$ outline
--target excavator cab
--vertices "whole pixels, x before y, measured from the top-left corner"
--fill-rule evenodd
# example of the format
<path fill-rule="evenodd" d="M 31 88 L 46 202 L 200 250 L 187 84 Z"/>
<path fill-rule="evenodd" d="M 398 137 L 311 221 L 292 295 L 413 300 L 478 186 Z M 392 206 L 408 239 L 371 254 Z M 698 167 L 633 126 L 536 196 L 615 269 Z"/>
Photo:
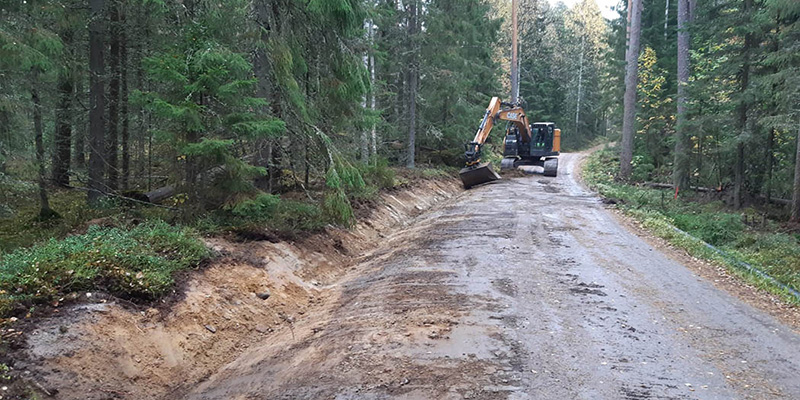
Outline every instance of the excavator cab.
<path fill-rule="evenodd" d="M 538 154 L 541 156 L 558 156 L 560 149 L 560 129 L 556 128 L 555 124 L 551 122 L 537 122 L 531 125 L 532 136 L 531 147 L 531 154 L 535 156 Z M 559 140 L 555 140 L 557 136 Z"/>

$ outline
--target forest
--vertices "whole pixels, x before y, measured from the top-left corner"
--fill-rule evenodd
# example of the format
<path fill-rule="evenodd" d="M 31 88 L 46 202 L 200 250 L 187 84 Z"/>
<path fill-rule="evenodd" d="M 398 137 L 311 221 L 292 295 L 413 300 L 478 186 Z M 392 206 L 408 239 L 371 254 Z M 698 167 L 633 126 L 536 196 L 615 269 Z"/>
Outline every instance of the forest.
<path fill-rule="evenodd" d="M 498 0 L 227 0 L 55 0 L 1 0 L 0 13 L 0 251 L 7 252 L 53 238 L 62 238 L 91 219 L 113 217 L 124 228 L 126 221 L 157 220 L 206 231 L 256 225 L 284 231 L 315 230 L 327 225 L 350 226 L 355 222 L 354 205 L 366 202 L 379 191 L 419 177 L 441 174 L 463 166 L 463 145 L 471 138 L 490 98 L 510 93 L 510 1 Z M 675 198 L 694 191 L 713 193 L 732 210 L 758 206 L 779 223 L 800 218 L 800 3 L 792 0 L 632 0 L 616 4 L 616 18 L 606 19 L 594 0 L 583 0 L 570 7 L 542 0 L 521 0 L 519 6 L 519 100 L 535 121 L 554 121 L 563 131 L 566 152 L 605 142 L 618 142 L 618 152 L 608 158 L 615 181 L 674 188 Z M 502 141 L 498 132 L 488 146 L 494 162 L 500 159 Z"/>

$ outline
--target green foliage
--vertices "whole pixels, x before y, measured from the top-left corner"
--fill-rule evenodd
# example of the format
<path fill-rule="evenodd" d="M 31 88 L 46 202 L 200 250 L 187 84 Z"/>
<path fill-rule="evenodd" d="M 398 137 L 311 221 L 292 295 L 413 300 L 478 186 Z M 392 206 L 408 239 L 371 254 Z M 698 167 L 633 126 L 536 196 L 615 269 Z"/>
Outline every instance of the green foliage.
<path fill-rule="evenodd" d="M 322 205 L 323 214 L 326 219 L 336 224 L 346 226 L 352 226 L 354 223 L 354 215 L 352 207 L 349 200 L 343 190 L 331 190 L 324 197 Z"/>
<path fill-rule="evenodd" d="M 536 2 L 521 3 L 520 22 L 520 42 L 521 72 L 520 93 L 526 102 L 525 107 L 531 121 L 552 121 L 562 129 L 562 147 L 566 149 L 576 149 L 584 147 L 596 137 L 604 134 L 602 125 L 595 122 L 599 118 L 604 118 L 608 112 L 609 102 L 605 98 L 611 96 L 603 86 L 604 81 L 603 70 L 607 60 L 603 58 L 608 46 L 606 38 L 608 23 L 602 16 L 598 7 L 594 1 L 579 1 L 572 8 L 540 1 Z"/>
<path fill-rule="evenodd" d="M 427 179 L 445 178 L 446 179 L 453 178 L 455 170 L 451 169 L 443 168 L 420 168 L 419 172 L 421 176 Z"/>
<path fill-rule="evenodd" d="M 354 222 L 354 213 L 350 201 L 348 197 L 348 193 L 357 194 L 363 193 L 366 188 L 366 185 L 359 169 L 341 161 L 330 168 L 326 176 L 326 185 L 327 189 L 322 202 L 322 210 L 325 218 L 335 224 L 346 226 L 351 226 Z"/>
<path fill-rule="evenodd" d="M 735 241 L 746 228 L 741 219 L 741 215 L 726 213 L 716 213 L 680 214 L 675 213 L 672 217 L 674 224 L 680 229 L 691 233 L 700 239 L 715 246 L 729 245 Z"/>
<path fill-rule="evenodd" d="M 15 189 L 5 195 L 8 202 L 4 203 L 13 213 L 5 217 L 0 217 L 0 254 L 21 247 L 26 247 L 53 238 L 61 238 L 77 230 L 82 230 L 87 221 L 94 219 L 107 219 L 109 223 L 122 226 L 127 225 L 131 220 L 146 218 L 167 218 L 166 210 L 157 208 L 142 208 L 128 204 L 123 204 L 114 198 L 104 198 L 97 207 L 90 207 L 86 204 L 85 193 L 78 191 L 58 191 L 51 193 L 50 199 L 51 207 L 63 217 L 55 221 L 39 221 L 38 217 L 40 210 L 37 202 L 30 202 L 31 192 L 35 192 L 35 188 L 30 183 L 20 186 L 19 182 L 14 182 Z"/>
<path fill-rule="evenodd" d="M 312 232 L 320 230 L 327 224 L 323 217 L 322 212 L 319 207 L 314 204 L 296 201 L 282 201 L 276 211 L 275 226 L 279 231 L 290 232 Z"/>
<path fill-rule="evenodd" d="M 395 181 L 396 173 L 390 168 L 386 159 L 381 158 L 372 163 L 360 167 L 362 175 L 368 187 L 375 187 L 379 189 L 390 189 L 394 187 L 396 183 Z"/>
<path fill-rule="evenodd" d="M 159 52 L 145 59 L 143 64 L 148 77 L 157 84 L 154 90 L 136 92 L 133 97 L 135 103 L 144 106 L 159 118 L 161 146 L 188 167 L 176 170 L 175 180 L 187 180 L 195 183 L 192 192 L 203 193 L 202 200 L 212 206 L 235 204 L 241 198 L 249 196 L 256 192 L 253 180 L 268 173 L 265 168 L 252 165 L 241 157 L 243 149 L 264 140 L 277 138 L 285 131 L 286 125 L 283 121 L 256 111 L 267 106 L 266 99 L 254 97 L 257 80 L 253 78 L 252 66 L 246 55 L 236 51 L 238 43 L 231 37 L 226 37 L 225 25 L 239 23 L 233 19 L 248 10 L 244 2 L 233 2 L 229 13 L 217 13 L 212 7 L 198 6 L 196 17 L 201 24 L 186 27 L 184 31 L 176 32 L 178 43 L 169 43 Z M 202 205 L 199 198 L 191 198 L 189 205 Z M 216 33 L 212 28 L 221 28 Z"/>
<path fill-rule="evenodd" d="M 639 181 L 650 180 L 652 171 L 672 160 L 667 158 L 670 151 L 671 139 L 674 133 L 674 118 L 673 111 L 674 105 L 671 98 L 665 91 L 667 87 L 666 82 L 667 72 L 658 66 L 658 57 L 656 51 L 652 47 L 646 46 L 639 58 L 639 81 L 637 86 L 639 109 L 637 113 L 637 122 L 639 127 L 636 136 L 636 145 L 641 149 L 638 153 L 646 156 L 649 171 L 637 170 L 635 165 L 633 179 Z"/>
<path fill-rule="evenodd" d="M 34 194 L 36 186 L 30 182 L 17 180 L 6 174 L 0 172 L 0 221 L 5 218 L 11 218 L 16 212 L 13 206 L 25 201 L 26 198 Z M 0 245 L 0 250 L 3 248 Z"/>
<path fill-rule="evenodd" d="M 47 301 L 70 292 L 88 290 L 102 290 L 121 297 L 139 299 L 153 299 L 166 293 L 173 285 L 173 274 L 180 270 L 195 266 L 210 255 L 208 251 L 189 229 L 173 227 L 163 222 L 142 223 L 131 230 L 91 226 L 86 234 L 68 237 L 62 240 L 52 240 L 29 248 L 16 250 L 0 257 L 0 302 L 6 305 L 6 313 L 15 302 L 38 302 Z"/>
<path fill-rule="evenodd" d="M 195 227 L 200 231 L 211 234 L 217 234 L 227 231 L 233 232 L 246 237 L 260 237 L 266 232 L 276 232 L 283 235 L 296 235 L 301 233 L 318 231 L 330 222 L 318 205 L 314 203 L 283 199 L 279 196 L 262 193 L 251 199 L 243 200 L 237 204 L 221 210 L 217 210 L 197 220 Z"/>
<path fill-rule="evenodd" d="M 280 197 L 276 195 L 266 194 L 260 194 L 255 199 L 242 201 L 231 208 L 230 210 L 233 215 L 246 218 L 261 219 L 270 218 L 278 207 L 280 203 Z"/>

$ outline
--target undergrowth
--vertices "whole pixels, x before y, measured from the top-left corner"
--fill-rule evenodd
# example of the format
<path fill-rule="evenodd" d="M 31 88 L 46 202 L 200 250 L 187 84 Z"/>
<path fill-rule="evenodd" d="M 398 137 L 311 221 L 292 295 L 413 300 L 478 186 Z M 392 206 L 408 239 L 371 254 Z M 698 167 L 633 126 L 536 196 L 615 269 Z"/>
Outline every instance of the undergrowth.
<path fill-rule="evenodd" d="M 162 221 L 149 221 L 128 229 L 113 227 L 91 226 L 86 234 L 70 236 L 60 240 L 53 239 L 27 248 L 18 249 L 0 257 L 0 316 L 19 311 L 20 306 L 32 305 L 53 300 L 72 292 L 88 290 L 101 290 L 123 298 L 151 300 L 163 295 L 172 287 L 174 273 L 197 265 L 209 255 L 209 251 L 189 228 L 174 227 Z"/>
<path fill-rule="evenodd" d="M 768 281 L 741 268 L 738 262 L 745 262 L 766 273 L 779 282 L 800 291 L 800 238 L 793 234 L 780 232 L 777 224 L 767 220 L 757 226 L 748 225 L 743 220 L 743 215 L 756 215 L 752 209 L 734 213 L 720 201 L 702 202 L 679 198 L 675 199 L 670 190 L 652 188 L 621 183 L 614 180 L 619 163 L 618 155 L 608 148 L 594 153 L 588 158 L 583 171 L 584 180 L 605 198 L 613 200 L 622 211 L 638 220 L 646 228 L 654 234 L 686 250 L 693 256 L 715 261 L 728 267 L 733 272 L 760 287 L 782 295 L 789 303 L 799 304 L 798 300 Z M 715 246 L 729 256 L 723 256 L 707 247 L 705 242 Z M 687 236 L 676 231 L 673 226 L 691 235 Z"/>
<path fill-rule="evenodd" d="M 355 214 L 352 203 L 356 201 L 361 202 L 375 199 L 380 191 L 397 187 L 402 182 L 384 159 L 368 165 L 361 164 L 355 165 L 341 164 L 330 168 L 326 177 L 320 200 L 312 200 L 310 195 L 306 194 L 306 199 L 300 200 L 282 196 L 263 193 L 227 208 L 213 211 L 197 221 L 196 226 L 204 233 L 215 234 L 227 231 L 249 238 L 259 238 L 270 232 L 291 237 L 302 233 L 318 231 L 329 225 L 351 227 L 355 222 Z"/>
<path fill-rule="evenodd" d="M 171 216 L 167 209 L 136 205 L 126 204 L 114 198 L 103 198 L 99 207 L 93 208 L 86 205 L 86 192 L 70 190 L 58 190 L 50 192 L 50 205 L 62 217 L 57 219 L 42 221 L 38 217 L 40 211 L 38 201 L 31 201 L 30 194 L 13 195 L 8 193 L 18 193 L 9 190 L 4 197 L 5 202 L 1 208 L 7 211 L 0 216 L 0 254 L 22 247 L 26 247 L 51 238 L 61 238 L 77 230 L 83 229 L 87 221 L 99 219 L 111 219 L 112 225 L 123 225 L 132 220 L 167 219 Z M 15 185 L 18 191 L 25 186 Z"/>

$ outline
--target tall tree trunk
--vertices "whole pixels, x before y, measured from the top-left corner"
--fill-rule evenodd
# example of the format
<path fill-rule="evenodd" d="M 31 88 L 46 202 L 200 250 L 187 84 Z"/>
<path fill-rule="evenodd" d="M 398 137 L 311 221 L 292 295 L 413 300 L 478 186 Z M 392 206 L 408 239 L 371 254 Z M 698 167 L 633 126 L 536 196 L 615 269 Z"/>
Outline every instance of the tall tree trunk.
<path fill-rule="evenodd" d="M 73 124 L 77 127 L 73 131 L 72 135 L 73 139 L 72 164 L 74 168 L 82 170 L 86 167 L 86 140 L 89 133 L 89 118 L 84 119 L 79 117 L 74 117 Z M 86 93 L 83 84 L 83 74 L 76 74 L 74 80 L 73 103 L 83 104 L 81 101 Z"/>
<path fill-rule="evenodd" d="M 369 93 L 370 99 L 370 109 L 374 117 L 376 109 L 375 79 L 376 77 L 374 52 L 370 50 L 369 60 L 370 82 L 370 89 Z M 371 125 L 371 156 L 377 163 L 377 139 L 376 124 L 374 121 Z M 374 35 L 373 22 L 371 19 L 368 32 L 369 34 L 369 43 L 374 46 Z"/>
<path fill-rule="evenodd" d="M 772 192 L 772 183 L 774 164 L 774 149 L 776 129 L 773 127 L 769 130 L 765 158 L 766 156 L 766 177 L 764 187 L 764 196 L 766 201 L 766 205 L 770 205 Z M 776 55 L 780 48 L 780 28 L 781 24 L 780 15 L 777 15 L 775 22 L 776 32 L 769 50 Z M 771 111 L 770 115 L 774 115 L 776 111 L 780 109 L 779 103 L 772 96 L 773 100 L 769 102 Z M 768 74 L 773 74 L 778 72 L 778 68 L 774 66 L 768 68 Z M 777 88 L 777 84 L 773 82 L 772 87 L 773 93 Z"/>
<path fill-rule="evenodd" d="M 751 121 L 748 120 L 749 106 L 749 100 L 746 99 L 746 93 L 749 87 L 750 73 L 750 52 L 754 45 L 754 35 L 750 32 L 746 32 L 744 43 L 742 50 L 742 65 L 740 73 L 740 103 L 738 107 L 738 120 L 739 136 L 737 139 L 737 147 L 735 167 L 734 190 L 734 208 L 739 209 L 742 207 L 745 165 L 744 159 L 745 155 L 745 140 L 749 139 L 750 133 Z M 750 12 L 752 14 L 753 0 L 744 0 L 744 4 L 742 12 L 745 14 L 746 21 L 750 22 Z"/>
<path fill-rule="evenodd" d="M 362 129 L 360 146 L 362 163 L 367 164 L 369 163 L 369 132 L 365 125 Z M 371 20 L 365 18 L 364 23 L 366 44 L 370 44 L 370 32 L 372 24 Z M 363 115 L 366 115 L 366 111 L 368 106 L 369 94 L 370 90 L 368 90 L 363 94 L 361 106 Z M 367 48 L 362 56 L 362 62 L 366 70 L 369 71 L 369 64 L 371 49 Z"/>
<path fill-rule="evenodd" d="M 44 154 L 42 118 L 42 109 L 41 102 L 38 91 L 38 73 L 34 71 L 34 75 L 31 80 L 31 96 L 33 104 L 33 116 L 34 126 L 36 155 L 38 166 L 38 185 L 40 201 L 40 209 L 39 218 L 43 220 L 50 219 L 58 215 L 51 209 L 46 189 Z"/>
<path fill-rule="evenodd" d="M 800 222 L 800 127 L 798 127 L 797 138 L 797 143 L 795 160 L 795 164 L 793 188 L 793 192 L 791 216 L 791 221 L 796 222 Z"/>
<path fill-rule="evenodd" d="M 59 105 L 56 111 L 56 128 L 54 141 L 55 147 L 52 169 L 52 180 L 55 185 L 64 186 L 69 186 L 69 175 L 71 151 L 72 132 L 71 109 L 71 104 L 73 96 L 73 84 L 71 74 L 67 71 L 62 71 L 59 75 L 58 91 L 60 96 Z"/>
<path fill-rule="evenodd" d="M 631 13 L 630 30 L 630 42 L 626 56 L 626 68 L 625 83 L 626 87 L 624 97 L 624 109 L 622 135 L 622 142 L 620 160 L 620 178 L 624 180 L 629 180 L 632 172 L 632 163 L 636 116 L 636 95 L 638 76 L 638 59 L 640 43 L 641 19 L 641 8 L 642 0 L 630 0 Z"/>
<path fill-rule="evenodd" d="M 109 4 L 110 34 L 109 68 L 110 70 L 108 116 L 108 127 L 106 145 L 106 166 L 107 186 L 110 191 L 116 191 L 119 186 L 119 177 L 118 160 L 119 156 L 118 146 L 120 95 L 120 14 L 119 10 L 121 5 L 119 0 L 111 0 Z"/>
<path fill-rule="evenodd" d="M 129 142 L 130 136 L 129 105 L 128 98 L 129 94 L 128 79 L 128 57 L 127 34 L 127 28 L 125 8 L 123 8 L 120 17 L 120 50 L 120 110 L 122 159 L 121 160 L 121 188 L 127 191 L 129 187 L 130 171 L 130 147 Z"/>
<path fill-rule="evenodd" d="M 146 164 L 145 159 L 145 146 L 146 126 L 145 122 L 146 114 L 146 108 L 140 105 L 137 110 L 138 111 L 136 135 L 137 140 L 136 161 L 138 168 L 137 174 L 140 178 L 144 176 Z M 137 59 L 133 64 L 138 66 L 136 68 L 137 84 L 140 90 L 145 90 L 143 67 L 139 66 L 141 63 L 141 57 L 137 57 Z"/>
<path fill-rule="evenodd" d="M 103 16 L 104 0 L 90 0 L 91 16 L 89 27 L 90 55 L 90 108 L 89 112 L 90 124 L 89 190 L 87 194 L 87 200 L 91 206 L 95 206 L 104 191 L 103 183 L 105 139 L 105 123 L 104 119 L 105 107 L 105 98 L 103 77 L 104 73 L 104 37 Z"/>
<path fill-rule="evenodd" d="M 627 59 L 627 54 L 630 48 L 630 36 L 632 17 L 632 7 L 633 9 L 632 0 L 627 0 L 627 8 L 626 31 L 626 43 L 625 41 L 626 49 L 626 61 Z"/>
<path fill-rule="evenodd" d="M 744 150 L 744 143 L 738 142 L 736 149 L 736 157 L 734 169 L 735 174 L 734 179 L 734 208 L 739 210 L 742 206 L 742 191 L 744 175 L 744 159 L 745 155 Z"/>
<path fill-rule="evenodd" d="M 664 37 L 664 44 L 666 48 L 668 37 L 668 30 L 669 10 L 670 0 L 666 0 L 665 5 L 664 29 L 663 35 Z M 677 0 L 680 1 L 682 0 Z M 679 6 L 680 8 L 680 3 Z"/>
<path fill-rule="evenodd" d="M 408 68 L 409 81 L 408 86 L 408 151 L 407 168 L 415 168 L 416 130 L 416 103 L 418 71 L 417 64 L 417 53 L 416 38 L 418 19 L 418 13 L 417 0 L 412 0 L 409 7 L 409 19 L 408 30 L 409 42 L 411 46 L 410 57 Z"/>
<path fill-rule="evenodd" d="M 510 81 L 511 88 L 510 93 L 510 102 L 517 103 L 519 95 L 519 74 L 518 51 L 518 0 L 512 0 L 511 4 L 512 24 L 511 30 L 512 34 L 511 62 L 510 69 L 511 74 Z"/>
<path fill-rule="evenodd" d="M 147 190 L 151 191 L 151 180 L 149 168 L 146 155 L 149 150 L 146 146 L 146 140 L 150 137 L 148 133 L 148 110 L 142 105 L 138 105 L 137 112 L 138 113 L 136 134 L 137 140 L 136 163 L 138 166 L 137 174 L 140 178 L 147 177 Z M 145 57 L 145 46 L 146 39 L 140 38 L 134 43 L 138 42 L 135 53 L 136 57 L 133 65 L 136 65 L 136 83 L 139 89 L 144 91 L 148 91 L 148 84 L 144 74 L 144 70 L 142 66 L 142 61 Z M 141 30 L 139 34 L 145 35 L 147 31 Z"/>
<path fill-rule="evenodd" d="M 763 189 L 764 191 L 764 195 L 767 205 L 770 204 L 772 191 L 772 180 L 774 164 L 774 156 L 773 151 L 775 136 L 775 129 L 773 128 L 769 130 L 769 131 L 766 149 L 765 148 L 766 171 L 766 176 Z"/>
<path fill-rule="evenodd" d="M 579 57 L 579 70 L 578 79 L 577 96 L 575 116 L 575 129 L 574 134 L 577 135 L 579 134 L 579 123 L 580 111 L 582 92 L 582 84 L 583 68 L 585 48 L 585 34 L 581 38 L 581 49 Z"/>
<path fill-rule="evenodd" d="M 678 193 L 684 188 L 688 188 L 690 156 L 689 149 L 690 134 L 687 124 L 687 112 L 686 108 L 687 98 L 687 88 L 690 71 L 690 60 L 689 56 L 690 36 L 687 25 L 690 23 L 689 0 L 678 0 L 677 72 L 678 80 L 677 110 L 673 172 L 673 183 Z"/>
<path fill-rule="evenodd" d="M 273 19 L 272 9 L 268 1 L 260 0 L 253 3 L 255 20 L 260 32 L 260 40 L 254 53 L 254 72 L 257 80 L 256 89 L 256 95 L 274 107 L 276 107 L 273 86 L 272 65 L 267 52 L 267 47 L 272 33 Z M 273 139 L 268 138 L 260 141 L 258 145 L 257 165 L 264 167 L 267 171 L 267 175 L 256 179 L 256 186 L 268 193 L 272 193 L 275 171 L 272 161 L 273 157 Z M 267 106 L 261 111 L 266 114 L 270 114 L 271 109 Z"/>

